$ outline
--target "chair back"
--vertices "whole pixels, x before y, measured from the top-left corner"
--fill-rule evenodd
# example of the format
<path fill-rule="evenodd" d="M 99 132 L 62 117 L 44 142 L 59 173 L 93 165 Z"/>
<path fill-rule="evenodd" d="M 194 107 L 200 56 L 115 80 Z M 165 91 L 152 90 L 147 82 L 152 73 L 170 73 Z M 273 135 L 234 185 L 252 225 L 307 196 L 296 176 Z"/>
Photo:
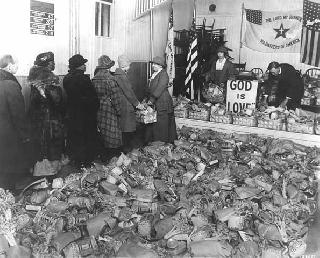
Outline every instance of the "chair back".
<path fill-rule="evenodd" d="M 310 77 L 320 77 L 320 69 L 318 68 L 309 68 L 311 69 L 307 69 L 305 74 Z"/>
<path fill-rule="evenodd" d="M 244 63 L 235 63 L 233 64 L 235 69 L 239 71 L 237 72 L 244 71 L 245 71 L 246 66 L 246 62 Z"/>
<path fill-rule="evenodd" d="M 258 76 L 263 74 L 263 70 L 260 68 L 254 68 L 250 71 L 255 75 Z"/>

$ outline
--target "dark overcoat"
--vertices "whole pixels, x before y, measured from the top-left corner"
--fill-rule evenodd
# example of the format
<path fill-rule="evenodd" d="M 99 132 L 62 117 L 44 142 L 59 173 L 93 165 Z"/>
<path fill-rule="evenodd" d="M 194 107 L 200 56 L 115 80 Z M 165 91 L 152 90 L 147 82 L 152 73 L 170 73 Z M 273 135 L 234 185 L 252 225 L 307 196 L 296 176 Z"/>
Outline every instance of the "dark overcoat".
<path fill-rule="evenodd" d="M 150 80 L 149 91 L 149 99 L 155 106 L 157 113 L 157 122 L 148 126 L 147 129 L 147 140 L 148 142 L 152 141 L 173 142 L 177 137 L 175 120 L 174 115 L 173 102 L 168 90 L 169 77 L 165 69 L 162 69 L 154 78 Z"/>
<path fill-rule="evenodd" d="M 231 77 L 236 74 L 236 71 L 233 65 L 233 63 L 228 60 L 226 60 L 222 70 L 221 71 L 219 75 L 217 74 L 216 65 L 216 61 L 212 63 L 211 69 L 210 72 L 210 78 L 213 82 L 217 84 L 222 84 L 220 83 L 226 84 L 227 80 Z"/>
<path fill-rule="evenodd" d="M 139 102 L 132 88 L 132 86 L 126 74 L 122 69 L 118 68 L 115 71 L 114 75 L 117 82 L 121 90 L 121 126 L 122 132 L 132 132 L 136 131 L 136 121 L 135 108 L 139 103 Z"/>
<path fill-rule="evenodd" d="M 98 138 L 97 137 L 97 113 L 99 106 L 99 101 L 95 90 L 89 76 L 85 75 L 83 71 L 77 70 L 71 70 L 65 77 L 63 81 L 63 86 L 67 95 L 67 106 L 66 110 L 67 116 L 67 151 L 73 160 L 82 164 L 88 163 L 92 161 L 97 151 Z"/>
<path fill-rule="evenodd" d="M 302 97 L 303 97 L 304 91 L 304 87 L 302 78 L 299 75 L 293 66 L 289 64 L 284 63 L 280 64 L 281 69 L 281 73 L 278 77 L 279 82 L 278 87 L 277 97 L 278 97 L 280 103 L 287 97 L 291 98 L 288 100 L 287 107 L 290 109 L 294 109 L 300 106 L 300 102 Z"/>
<path fill-rule="evenodd" d="M 119 148 L 122 144 L 122 135 L 120 123 L 121 107 L 120 89 L 114 77 L 110 73 L 107 69 L 99 69 L 96 74 L 92 80 L 100 102 L 100 106 L 97 117 L 98 123 L 98 127 L 102 136 L 105 148 Z"/>
<path fill-rule="evenodd" d="M 26 158 L 27 157 L 24 146 L 23 141 L 29 137 L 29 133 L 26 118 L 24 98 L 22 94 L 20 85 L 14 76 L 10 73 L 0 69 L 0 179 L 5 175 L 10 176 L 12 174 L 22 174 L 29 164 Z"/>

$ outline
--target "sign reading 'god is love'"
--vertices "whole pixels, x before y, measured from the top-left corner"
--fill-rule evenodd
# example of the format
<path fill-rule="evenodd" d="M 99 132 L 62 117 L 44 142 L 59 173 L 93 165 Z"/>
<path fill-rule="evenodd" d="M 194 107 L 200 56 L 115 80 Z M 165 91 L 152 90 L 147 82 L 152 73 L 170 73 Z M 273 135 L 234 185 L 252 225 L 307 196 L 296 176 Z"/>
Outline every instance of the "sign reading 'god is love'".
<path fill-rule="evenodd" d="M 250 108 L 254 110 L 256 103 L 257 92 L 258 86 L 258 81 L 252 81 L 232 80 L 228 80 L 227 85 L 226 106 L 228 111 L 230 111 L 234 113 L 237 113 L 244 109 Z"/>

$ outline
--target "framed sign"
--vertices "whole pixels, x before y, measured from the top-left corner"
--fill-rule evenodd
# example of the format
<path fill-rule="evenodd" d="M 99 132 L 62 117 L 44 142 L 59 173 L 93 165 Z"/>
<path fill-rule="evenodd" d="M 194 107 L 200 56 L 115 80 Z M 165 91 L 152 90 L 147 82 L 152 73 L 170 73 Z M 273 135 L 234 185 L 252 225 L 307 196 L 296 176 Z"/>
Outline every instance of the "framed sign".
<path fill-rule="evenodd" d="M 257 93 L 258 85 L 258 81 L 251 81 L 233 80 L 229 80 L 228 79 L 227 84 L 226 107 L 228 111 L 230 111 L 234 113 L 237 113 L 244 109 L 251 108 L 255 108 L 256 102 Z"/>
<path fill-rule="evenodd" d="M 47 36 L 54 36 L 54 4 L 32 0 L 30 0 L 30 30 L 31 34 L 37 34 Z"/>

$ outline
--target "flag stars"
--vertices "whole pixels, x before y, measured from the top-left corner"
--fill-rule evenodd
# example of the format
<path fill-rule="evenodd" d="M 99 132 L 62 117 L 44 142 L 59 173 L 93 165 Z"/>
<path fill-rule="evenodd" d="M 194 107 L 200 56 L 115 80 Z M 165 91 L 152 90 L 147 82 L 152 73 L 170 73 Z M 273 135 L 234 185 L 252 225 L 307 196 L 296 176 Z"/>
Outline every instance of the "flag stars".
<path fill-rule="evenodd" d="M 286 38 L 286 33 L 290 30 L 288 29 L 284 29 L 282 22 L 279 29 L 275 29 L 274 27 L 274 31 L 278 32 L 277 33 L 275 39 L 276 39 L 280 37 Z"/>

